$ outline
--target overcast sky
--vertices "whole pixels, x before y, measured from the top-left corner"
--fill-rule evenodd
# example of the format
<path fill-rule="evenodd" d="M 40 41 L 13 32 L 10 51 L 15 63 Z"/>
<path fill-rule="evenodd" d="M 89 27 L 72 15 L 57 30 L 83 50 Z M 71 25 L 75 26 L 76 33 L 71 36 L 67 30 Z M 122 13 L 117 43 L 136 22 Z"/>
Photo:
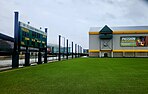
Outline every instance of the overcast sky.
<path fill-rule="evenodd" d="M 69 39 L 71 43 L 71 41 L 80 45 L 84 48 L 88 48 L 89 41 L 88 40 L 88 36 L 89 28 L 98 26 L 99 27 L 103 27 L 104 25 L 113 26 L 143 26 L 147 25 L 148 27 L 148 0 L 0 0 L 0 32 L 4 34 L 6 34 L 10 36 L 13 36 L 14 31 L 13 30 L 14 11 L 19 11 L 20 16 L 19 17 L 20 21 L 27 23 L 29 21 L 30 21 L 31 25 L 37 28 L 43 27 L 42 28 L 44 31 L 44 27 L 48 27 L 48 42 L 51 43 L 57 44 L 58 42 L 58 35 L 60 34 L 65 37 Z"/>

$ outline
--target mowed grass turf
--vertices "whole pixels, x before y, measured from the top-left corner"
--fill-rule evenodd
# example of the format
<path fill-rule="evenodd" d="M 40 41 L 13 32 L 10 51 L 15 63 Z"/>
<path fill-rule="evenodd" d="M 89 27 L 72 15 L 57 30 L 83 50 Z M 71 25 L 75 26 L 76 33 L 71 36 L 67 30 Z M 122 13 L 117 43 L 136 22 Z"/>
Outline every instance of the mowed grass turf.
<path fill-rule="evenodd" d="M 19 69 L 2 72 L 0 72 L 0 94 L 148 94 L 148 58 L 76 58 L 78 59 L 74 59 L 68 60 L 52 63 L 45 64 L 23 68 L 19 68 Z"/>

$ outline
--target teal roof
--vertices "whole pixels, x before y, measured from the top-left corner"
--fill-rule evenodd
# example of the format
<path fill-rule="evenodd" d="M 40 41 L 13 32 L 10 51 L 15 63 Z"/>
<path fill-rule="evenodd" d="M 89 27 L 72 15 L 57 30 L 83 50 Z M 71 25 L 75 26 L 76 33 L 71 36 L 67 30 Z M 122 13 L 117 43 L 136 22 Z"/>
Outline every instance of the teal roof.
<path fill-rule="evenodd" d="M 113 31 L 106 25 L 100 30 L 100 33 L 103 33 L 101 34 L 106 33 L 112 33 Z"/>

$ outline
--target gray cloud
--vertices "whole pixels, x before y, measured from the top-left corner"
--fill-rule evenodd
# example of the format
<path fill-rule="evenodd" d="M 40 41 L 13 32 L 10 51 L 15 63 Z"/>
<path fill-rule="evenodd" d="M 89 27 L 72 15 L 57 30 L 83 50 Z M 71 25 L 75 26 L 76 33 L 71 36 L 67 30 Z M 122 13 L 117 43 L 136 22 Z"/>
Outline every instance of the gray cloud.
<path fill-rule="evenodd" d="M 148 0 L 142 0 L 145 2 L 148 4 Z"/>

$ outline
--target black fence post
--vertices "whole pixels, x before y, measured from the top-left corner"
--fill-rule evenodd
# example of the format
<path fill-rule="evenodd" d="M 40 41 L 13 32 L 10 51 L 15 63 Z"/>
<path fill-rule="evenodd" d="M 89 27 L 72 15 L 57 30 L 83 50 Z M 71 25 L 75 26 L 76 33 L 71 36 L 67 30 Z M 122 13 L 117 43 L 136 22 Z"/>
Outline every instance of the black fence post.
<path fill-rule="evenodd" d="M 72 60 L 73 58 L 73 41 L 72 43 Z"/>
<path fill-rule="evenodd" d="M 63 51 L 62 55 L 63 53 L 63 60 L 65 57 L 65 37 L 63 37 L 64 39 L 64 47 L 62 53 Z"/>
<path fill-rule="evenodd" d="M 47 36 L 46 37 L 46 39 L 45 43 L 46 47 L 44 48 L 45 50 L 44 59 L 44 63 L 47 63 Z M 46 36 L 47 34 L 47 28 L 45 28 L 45 30 Z"/>
<path fill-rule="evenodd" d="M 82 50 L 82 46 L 81 49 L 81 56 L 83 56 L 82 53 L 83 55 Z"/>
<path fill-rule="evenodd" d="M 78 44 L 78 59 L 79 57 L 79 48 L 80 46 Z"/>
<path fill-rule="evenodd" d="M 59 49 L 58 60 L 61 61 L 61 35 L 59 35 Z"/>
<path fill-rule="evenodd" d="M 81 56 L 81 45 L 80 47 L 80 58 Z"/>
<path fill-rule="evenodd" d="M 19 14 L 18 12 L 13 12 L 15 13 L 14 26 L 14 47 L 12 57 L 12 68 L 18 68 L 19 64 L 19 47 L 18 46 L 19 42 L 18 44 L 19 40 L 18 41 L 19 38 L 19 30 L 18 32 L 19 28 L 19 19 L 18 21 L 19 17 L 18 18 Z M 20 46 L 20 45 L 19 44 L 19 46 Z"/>
<path fill-rule="evenodd" d="M 68 51 L 68 38 L 67 41 L 67 50 L 66 55 L 67 57 L 66 58 L 68 59 L 69 52 Z"/>
<path fill-rule="evenodd" d="M 75 58 L 77 58 L 77 44 L 75 44 Z"/>

